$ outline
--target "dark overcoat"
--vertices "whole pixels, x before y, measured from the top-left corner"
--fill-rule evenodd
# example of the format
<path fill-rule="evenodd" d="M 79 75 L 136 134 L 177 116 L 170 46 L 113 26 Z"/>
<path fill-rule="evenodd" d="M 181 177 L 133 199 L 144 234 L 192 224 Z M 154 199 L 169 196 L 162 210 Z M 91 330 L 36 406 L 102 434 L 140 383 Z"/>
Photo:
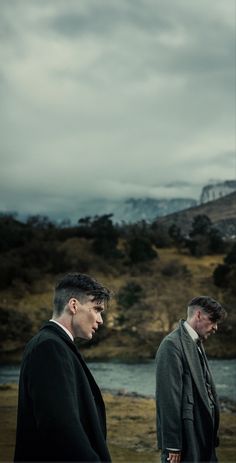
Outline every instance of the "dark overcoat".
<path fill-rule="evenodd" d="M 204 377 L 197 346 L 188 333 L 184 326 L 184 321 L 181 321 L 178 328 L 164 338 L 159 347 L 156 357 L 156 391 L 157 413 L 157 429 L 158 447 L 162 449 L 181 449 L 182 453 L 182 461 L 187 462 L 207 462 L 216 461 L 214 456 L 215 452 L 214 450 L 218 443 L 217 432 L 219 424 L 219 405 L 213 380 L 210 374 L 211 387 L 214 398 L 215 406 L 215 415 L 213 420 L 212 412 L 205 384 Z"/>
<path fill-rule="evenodd" d="M 111 460 L 106 442 L 106 425 L 105 408 L 101 393 L 91 373 L 80 354 L 76 346 L 62 328 L 52 322 L 47 322 L 39 332 L 27 345 L 24 354 L 20 374 L 17 425 L 15 454 L 14 461 L 47 461 L 110 462 Z"/>

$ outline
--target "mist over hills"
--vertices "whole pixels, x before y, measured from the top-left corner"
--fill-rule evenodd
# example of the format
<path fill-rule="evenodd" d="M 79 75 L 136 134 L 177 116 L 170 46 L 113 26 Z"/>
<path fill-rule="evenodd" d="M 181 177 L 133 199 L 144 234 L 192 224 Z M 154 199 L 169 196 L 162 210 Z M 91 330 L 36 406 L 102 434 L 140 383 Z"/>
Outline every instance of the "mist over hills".
<path fill-rule="evenodd" d="M 129 198 L 120 204 L 113 212 L 113 221 L 118 223 L 123 221 L 127 223 L 133 223 L 142 220 L 149 222 L 153 220 L 154 218 L 164 216 L 180 210 L 195 206 L 197 203 L 197 201 L 191 198 L 174 198 L 168 199 L 164 198 L 160 199 L 146 198 Z"/>
<path fill-rule="evenodd" d="M 202 204 L 206 204 L 210 201 L 216 200 L 229 194 L 236 191 L 236 180 L 227 180 L 222 182 L 216 181 L 212 181 L 205 185 L 192 185 L 187 182 L 174 182 L 161 186 L 155 186 L 155 197 L 149 196 L 115 198 L 111 197 L 103 198 L 100 197 L 87 199 L 80 199 L 76 196 L 69 199 L 65 196 L 61 201 L 58 199 L 56 205 L 50 204 L 38 205 L 37 209 L 32 206 L 27 213 L 20 210 L 16 212 L 18 219 L 24 222 L 31 215 L 37 215 L 46 216 L 56 223 L 73 224 L 77 224 L 79 219 L 87 217 L 101 216 L 111 214 L 113 222 L 118 224 L 122 223 L 131 224 L 144 220 L 150 223 L 160 217 L 168 216 L 190 208 L 198 207 Z"/>
<path fill-rule="evenodd" d="M 212 181 L 212 182 L 203 186 L 198 197 L 186 196 L 186 191 L 190 191 L 190 184 L 186 182 L 179 182 L 166 185 L 166 191 L 167 197 L 154 198 L 148 197 L 133 198 L 133 197 L 118 200 L 104 199 L 98 199 L 81 204 L 82 208 L 78 211 L 79 217 L 108 214 L 113 214 L 113 222 L 118 223 L 124 222 L 127 223 L 135 223 L 141 220 L 145 220 L 147 222 L 151 222 L 159 217 L 167 216 L 191 208 L 199 207 L 199 204 L 204 204 L 210 201 L 216 200 L 236 191 L 236 180 L 227 180 L 223 182 Z M 170 196 L 174 194 L 175 192 L 176 196 Z"/>
<path fill-rule="evenodd" d="M 78 211 L 79 217 L 109 214 L 113 214 L 113 223 L 119 223 L 123 222 L 128 223 L 135 223 L 144 219 L 147 222 L 151 222 L 157 218 L 171 215 L 190 208 L 201 207 L 201 205 L 224 197 L 236 191 L 236 180 L 227 180 L 223 182 L 215 181 L 203 186 L 199 195 L 198 199 L 189 196 L 185 196 L 186 192 L 190 185 L 186 182 L 182 182 L 177 184 L 172 183 L 166 186 L 166 192 L 169 196 L 157 198 L 146 197 L 134 198 L 132 197 L 120 200 L 100 199 L 93 201 L 89 201 L 81 205 L 83 209 Z M 217 220 L 219 227 L 225 226 L 225 220 L 229 220 L 227 216 L 224 220 L 222 216 L 222 224 Z M 169 197 L 175 191 L 179 194 L 176 197 Z M 199 214 L 204 212 L 199 209 Z M 219 206 L 216 203 L 215 210 Z"/>

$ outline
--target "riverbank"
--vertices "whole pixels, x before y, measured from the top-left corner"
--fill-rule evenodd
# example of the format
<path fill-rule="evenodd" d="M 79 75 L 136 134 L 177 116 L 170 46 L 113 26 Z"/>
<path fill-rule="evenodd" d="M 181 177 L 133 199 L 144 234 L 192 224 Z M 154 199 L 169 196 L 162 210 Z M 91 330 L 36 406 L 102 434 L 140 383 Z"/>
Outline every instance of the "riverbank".
<path fill-rule="evenodd" d="M 118 390 L 122 390 L 128 393 L 135 393 L 140 396 L 149 397 L 154 397 L 155 391 L 155 363 L 153 359 L 152 361 L 138 362 L 133 363 L 112 361 L 106 362 L 88 362 L 89 367 L 101 389 L 114 393 Z M 210 366 L 215 382 L 219 397 L 231 400 L 236 402 L 235 389 L 235 385 L 236 359 L 232 360 L 209 360 Z M 0 365 L 0 384 L 18 384 L 19 379 L 20 365 Z"/>
<path fill-rule="evenodd" d="M 125 394 L 121 390 L 119 394 L 114 395 L 109 392 L 104 392 L 104 397 L 107 411 L 108 433 L 108 441 L 112 456 L 113 463 L 155 463 L 159 462 L 159 453 L 156 448 L 155 409 L 155 399 Z M 16 385 L 4 385 L 0 387 L 0 413 L 1 417 L 0 426 L 0 462 L 6 462 L 12 461 L 14 449 L 16 417 L 16 410 L 18 389 Z M 235 463 L 236 447 L 234 437 L 236 429 L 236 405 L 230 402 L 221 402 L 221 420 L 220 435 L 221 445 L 218 451 L 218 455 L 220 463 Z"/>

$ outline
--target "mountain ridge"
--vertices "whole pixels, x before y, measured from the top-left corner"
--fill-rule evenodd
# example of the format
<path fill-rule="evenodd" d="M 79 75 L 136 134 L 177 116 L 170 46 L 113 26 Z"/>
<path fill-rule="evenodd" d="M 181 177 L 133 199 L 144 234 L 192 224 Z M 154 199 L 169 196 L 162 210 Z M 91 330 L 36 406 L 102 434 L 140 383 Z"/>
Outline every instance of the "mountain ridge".
<path fill-rule="evenodd" d="M 179 211 L 157 219 L 155 223 L 164 225 L 168 227 L 174 224 L 181 228 L 182 232 L 188 233 L 191 227 L 192 222 L 194 217 L 198 215 L 207 215 L 210 219 L 215 227 L 219 229 L 226 236 L 236 236 L 236 191 L 219 198 L 197 206 L 188 208 L 183 211 Z"/>

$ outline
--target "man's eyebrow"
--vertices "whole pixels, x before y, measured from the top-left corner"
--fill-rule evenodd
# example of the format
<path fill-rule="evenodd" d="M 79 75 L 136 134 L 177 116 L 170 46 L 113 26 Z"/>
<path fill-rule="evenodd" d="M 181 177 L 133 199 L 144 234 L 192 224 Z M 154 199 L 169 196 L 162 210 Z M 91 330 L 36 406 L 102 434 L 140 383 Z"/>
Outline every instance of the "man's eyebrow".
<path fill-rule="evenodd" d="M 104 310 L 104 307 L 98 304 L 94 304 L 94 307 L 95 309 L 100 311 L 101 312 L 105 311 Z"/>

